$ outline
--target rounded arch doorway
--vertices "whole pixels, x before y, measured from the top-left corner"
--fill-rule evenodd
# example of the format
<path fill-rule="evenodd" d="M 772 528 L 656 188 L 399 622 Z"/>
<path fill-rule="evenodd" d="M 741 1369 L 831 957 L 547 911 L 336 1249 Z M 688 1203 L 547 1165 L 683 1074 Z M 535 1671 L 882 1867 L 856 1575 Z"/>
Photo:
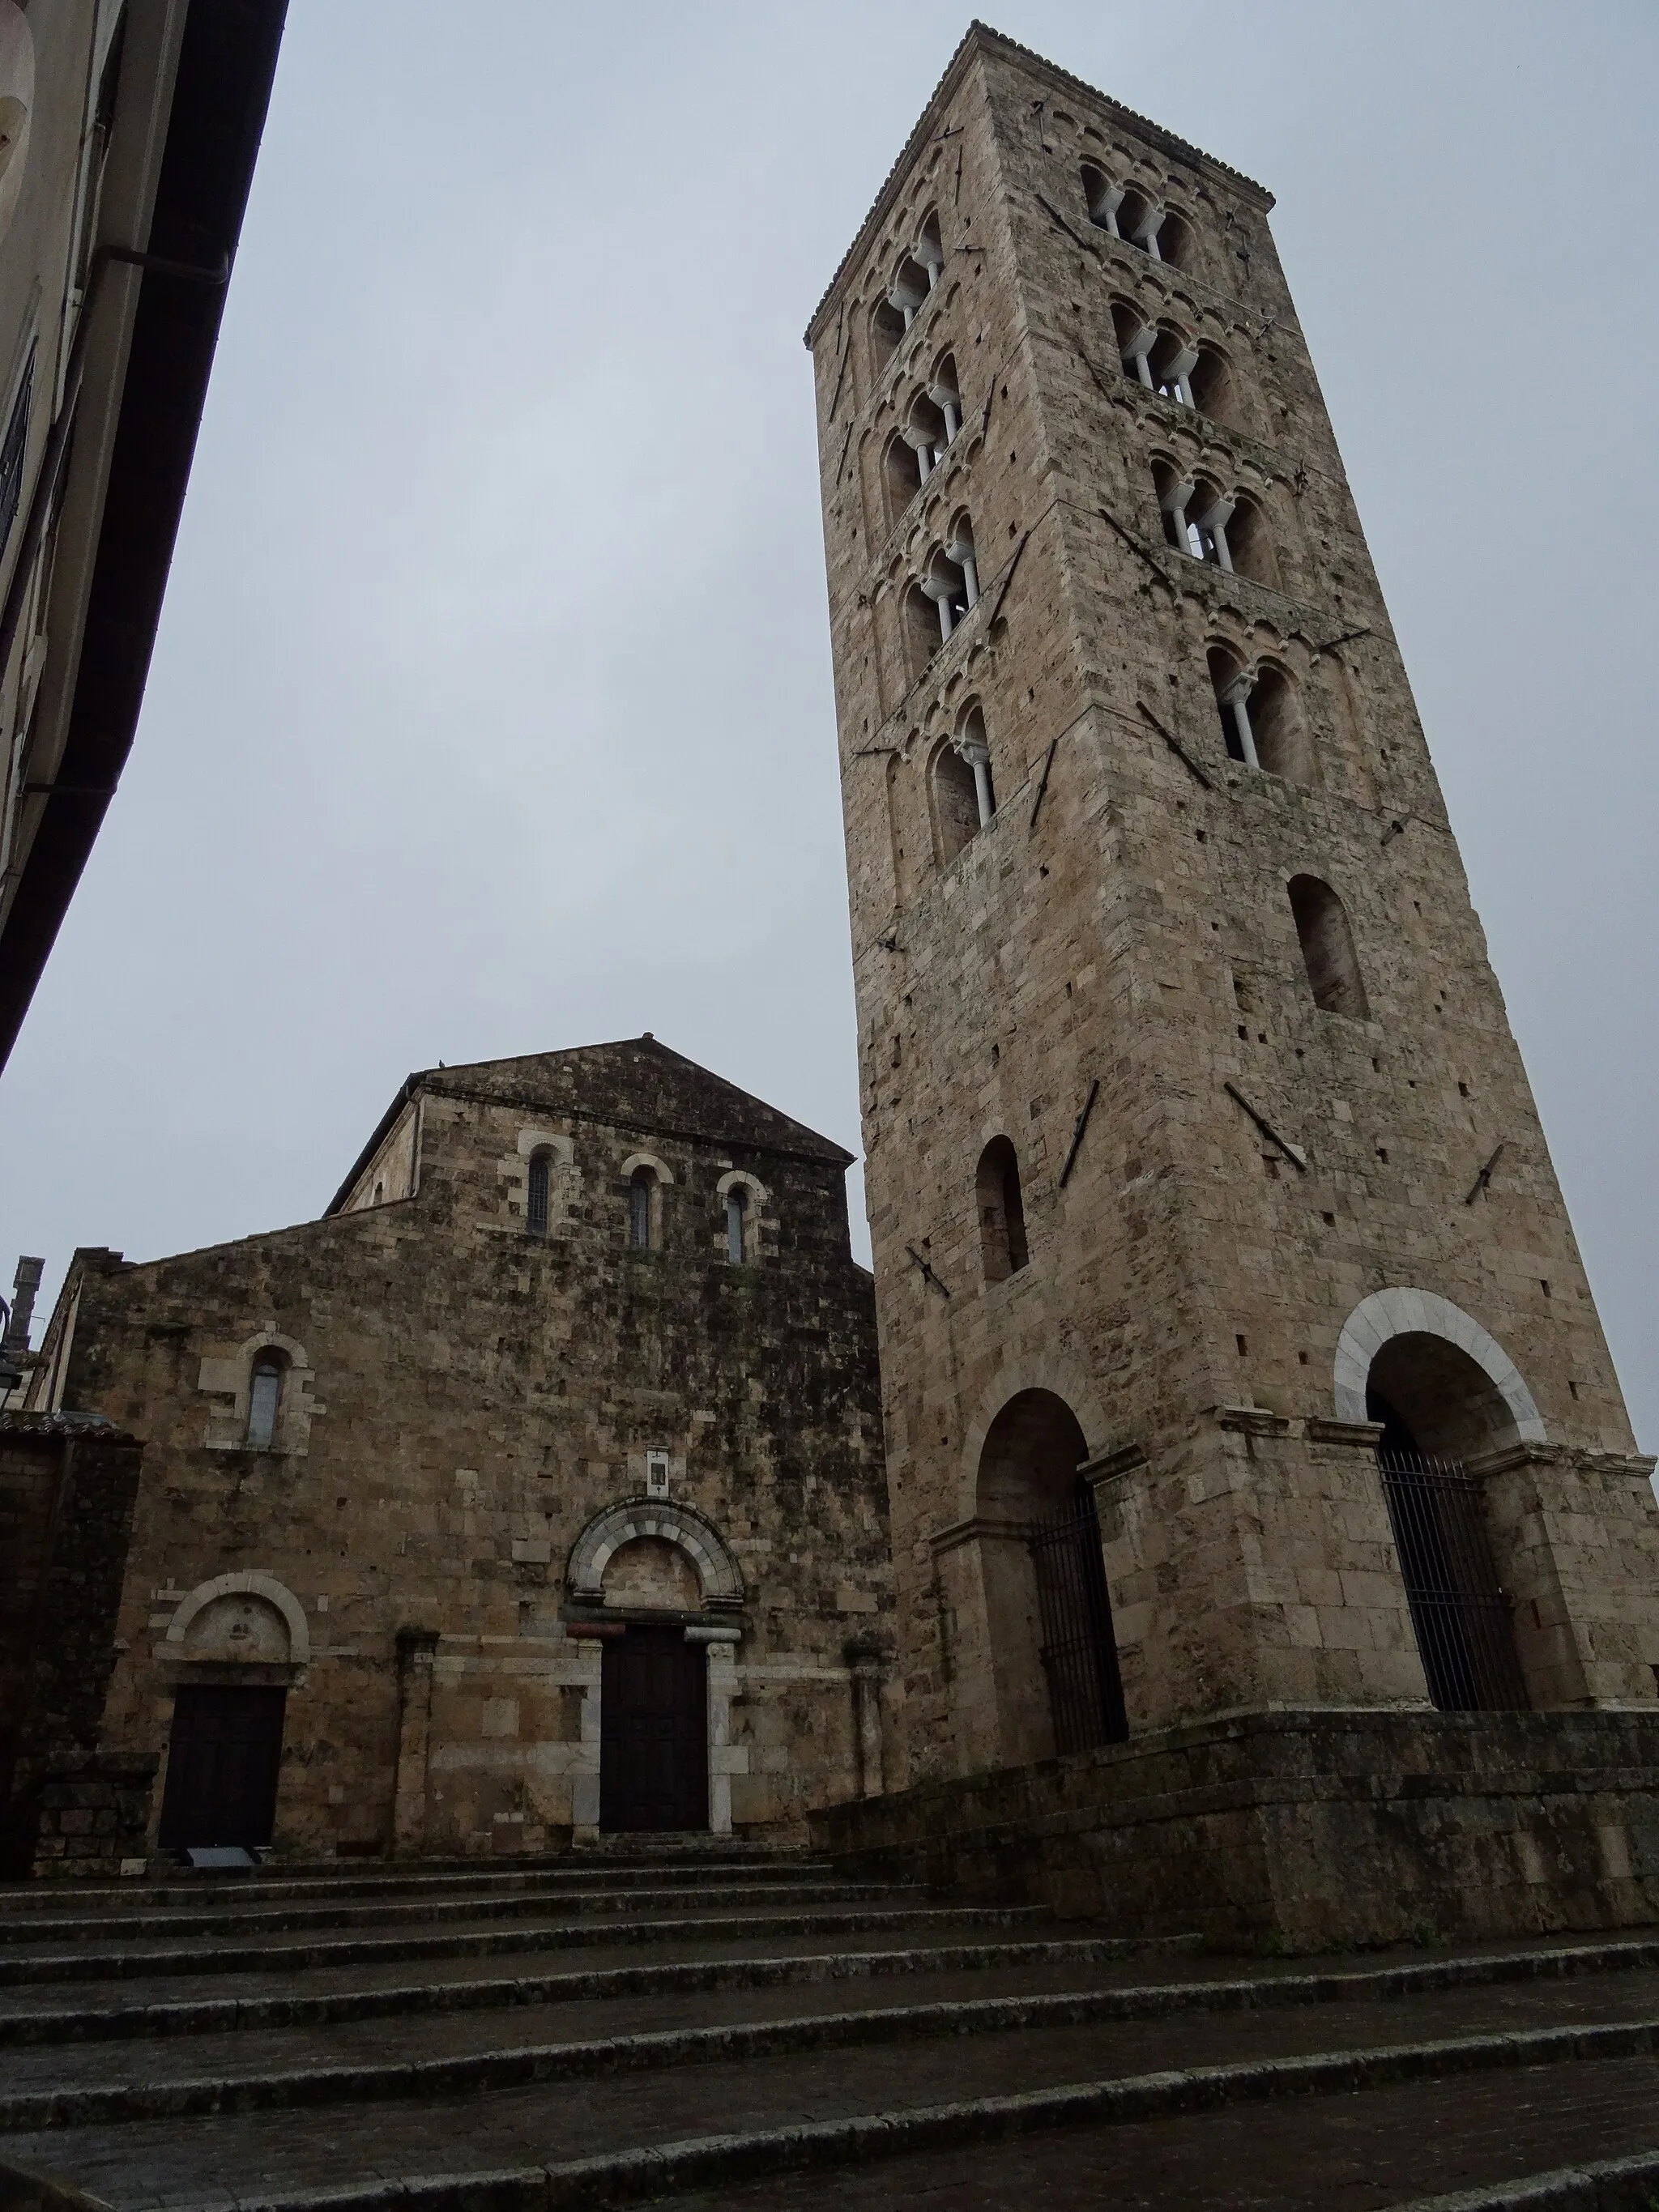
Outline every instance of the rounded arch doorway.
<path fill-rule="evenodd" d="M 1516 1650 L 1511 1607 L 1492 1551 L 1482 1482 L 1469 1463 L 1507 1444 L 1544 1439 L 1543 1425 L 1526 1384 L 1494 1338 L 1462 1309 L 1433 1293 L 1395 1288 L 1372 1295 L 1351 1316 L 1338 1347 L 1338 1406 L 1379 1425 L 1378 1465 L 1412 1621 L 1432 1704 L 1445 1711 L 1522 1710 L 1529 1704 Z"/>
<path fill-rule="evenodd" d="M 1078 1473 L 1090 1452 L 1082 1428 L 1067 1403 L 1053 1392 L 1034 1388 L 1018 1393 L 1000 1409 L 985 1436 L 977 1471 L 976 1499 L 988 1650 L 1001 1764 L 1022 1764 L 1121 1739 L 1128 1734 L 1093 1496 Z"/>

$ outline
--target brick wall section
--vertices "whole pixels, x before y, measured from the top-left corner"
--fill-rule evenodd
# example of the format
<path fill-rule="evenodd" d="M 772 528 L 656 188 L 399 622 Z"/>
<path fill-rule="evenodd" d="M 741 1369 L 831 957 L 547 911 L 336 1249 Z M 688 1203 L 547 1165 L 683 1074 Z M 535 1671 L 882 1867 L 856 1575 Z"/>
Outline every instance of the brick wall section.
<path fill-rule="evenodd" d="M 892 1603 L 869 1277 L 849 1256 L 842 1150 L 650 1040 L 425 1073 L 399 1102 L 415 1195 L 361 1202 L 392 1150 L 383 1127 L 325 1218 L 142 1267 L 104 1260 L 71 1274 L 58 1313 L 76 1312 L 64 1385 L 69 1401 L 142 1428 L 148 1442 L 100 1747 L 121 1757 L 163 1754 L 179 1680 L 269 1680 L 289 1685 L 276 1840 L 283 1850 L 489 1852 L 553 1847 L 597 1819 L 599 1644 L 570 1638 L 566 1565 L 579 1532 L 604 1507 L 644 1492 L 647 1450 L 670 1453 L 670 1494 L 713 1525 L 742 1569 L 736 1668 L 711 1660 L 725 1736 L 712 1752 L 738 1831 L 799 1832 L 805 1808 L 860 1788 L 860 1687 L 846 1646 L 872 1631 L 891 1648 Z M 247 1378 L 255 1348 L 272 1342 L 291 1360 L 275 1449 L 246 1445 Z M 647 1155 L 667 1170 L 656 1250 L 629 1248 L 629 1163 Z M 753 1264 L 729 1264 L 721 1179 L 736 1172 L 762 1188 Z M 530 1154 L 556 1147 L 547 1234 L 526 1228 Z M 647 1558 L 684 1585 L 666 1599 L 704 1620 L 684 1553 Z M 237 1583 L 169 1639 L 193 1591 L 225 1575 Z"/>

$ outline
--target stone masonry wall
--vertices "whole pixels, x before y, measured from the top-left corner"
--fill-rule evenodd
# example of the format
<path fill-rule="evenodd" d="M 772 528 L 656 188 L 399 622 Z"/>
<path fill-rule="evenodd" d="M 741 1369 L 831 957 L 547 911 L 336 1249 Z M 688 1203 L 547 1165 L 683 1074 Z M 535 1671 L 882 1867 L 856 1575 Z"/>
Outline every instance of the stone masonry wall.
<path fill-rule="evenodd" d="M 269 1680 L 289 1685 L 276 1841 L 290 1851 L 485 1851 L 552 1848 L 597 1819 L 599 1645 L 575 1638 L 565 1567 L 579 1534 L 601 1509 L 646 1492 L 647 1453 L 667 1455 L 669 1500 L 713 1527 L 742 1571 L 739 1602 L 711 1616 L 684 1554 L 646 1544 L 619 1552 L 604 1601 L 724 1624 L 709 1668 L 718 1789 L 738 1830 L 798 1832 L 805 1808 L 872 1784 L 856 1741 L 857 1682 L 848 1645 L 893 1634 L 869 1284 L 848 1250 L 842 1151 L 647 1039 L 634 1043 L 439 1072 L 420 1078 L 418 1194 L 174 1259 L 133 1266 L 111 1257 L 73 1277 L 59 1312 L 81 1297 L 65 1376 L 69 1402 L 118 1416 L 148 1439 L 101 1748 L 125 1755 L 164 1755 L 175 1686 L 184 1680 Z M 289 1361 L 283 1398 L 302 1380 L 304 1417 L 264 1449 L 246 1442 L 251 1362 L 272 1346 Z M 656 1249 L 629 1249 L 629 1177 L 642 1156 L 663 1172 Z M 721 1181 L 738 1174 L 759 1194 L 752 1260 L 727 1261 Z M 556 1149 L 547 1233 L 527 1229 L 525 1200 L 531 1155 Z"/>
<path fill-rule="evenodd" d="M 122 1860 L 143 1852 L 148 1780 L 136 1800 L 131 1762 L 101 1763 L 97 1753 L 100 1718 L 118 1655 L 118 1617 L 143 1450 L 135 1438 L 106 1423 L 58 1415 L 7 1413 L 0 1419 L 0 1872 L 116 1872 Z"/>
<path fill-rule="evenodd" d="M 933 1540 L 976 1512 L 981 1446 L 1000 1411 L 1033 1390 L 1062 1400 L 1097 1456 L 1139 1456 L 1140 1547 L 1107 1547 L 1133 1728 L 1242 1704 L 1422 1700 L 1400 1570 L 1371 1476 L 1316 1431 L 1335 1420 L 1338 1339 L 1361 1299 L 1392 1285 L 1431 1290 L 1480 1323 L 1522 1375 L 1552 1446 L 1629 1458 L 1630 1426 L 1319 389 L 1272 240 L 1262 188 L 994 34 L 975 27 L 962 47 L 812 322 L 871 1210 L 912 1775 L 970 1770 L 987 1743 L 982 1644 L 969 1564 Z M 1620 1615 L 1614 1663 L 1560 1696 L 1570 1702 L 1654 1698 L 1659 1596 L 1596 1595 L 1594 1543 L 1559 1580 L 1568 1613 Z M 1159 470 L 1254 502 L 1260 526 L 1231 574 L 1170 544 L 1159 511 Z M 1288 891 L 1304 875 L 1333 887 L 1345 907 L 1365 996 L 1338 1012 L 1315 1003 Z M 1113 306 L 1225 363 L 1206 412 L 1149 390 L 1122 362 Z M 1207 655 L 1270 675 L 1286 706 L 1271 772 L 1230 759 Z M 1021 1178 L 1030 1264 L 994 1280 L 982 1261 L 975 1165 L 992 1138 L 1012 1142 Z M 1085 162 L 1180 215 L 1187 234 L 1178 268 L 1091 224 Z M 997 811 L 957 852 L 939 761 L 975 708 L 989 746 Z M 981 596 L 943 643 L 907 621 L 906 596 L 961 538 L 969 520 Z M 940 388 L 951 365 L 963 424 L 913 495 L 892 493 L 891 441 Z M 934 224 L 943 265 L 890 354 L 878 328 L 896 269 Z M 1279 1425 L 1258 1449 L 1219 1419 L 1231 1407 Z M 1534 1470 L 1561 1536 L 1570 1509 L 1552 1464 Z M 1496 1402 L 1475 1450 L 1523 1442 Z M 1618 1513 L 1659 1528 L 1651 1502 L 1620 1495 Z"/>

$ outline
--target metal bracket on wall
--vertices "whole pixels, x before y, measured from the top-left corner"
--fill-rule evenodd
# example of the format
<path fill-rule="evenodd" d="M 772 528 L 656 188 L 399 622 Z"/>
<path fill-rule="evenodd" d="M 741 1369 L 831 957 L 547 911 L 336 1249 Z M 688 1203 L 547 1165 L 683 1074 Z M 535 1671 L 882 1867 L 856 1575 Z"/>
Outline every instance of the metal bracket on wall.
<path fill-rule="evenodd" d="M 1050 775 L 1059 741 L 1058 736 L 1049 743 L 1038 781 L 1028 823 L 1028 830 L 1034 829 L 1048 783 Z"/>
<path fill-rule="evenodd" d="M 1125 544 L 1142 562 L 1158 582 L 1173 592 L 1177 589 L 1160 562 L 1151 555 L 1135 535 L 1112 514 L 1103 507 L 1097 511 Z"/>
<path fill-rule="evenodd" d="M 917 1251 L 913 1245 L 907 1244 L 906 1250 L 910 1259 L 921 1273 L 925 1281 L 939 1290 L 947 1299 L 951 1296 L 950 1290 L 937 1275 L 926 1258 Z"/>
<path fill-rule="evenodd" d="M 1139 711 L 1200 785 L 1207 791 L 1213 791 L 1215 787 L 1200 766 L 1194 760 L 1171 732 L 1166 729 L 1143 702 L 1136 700 Z"/>
<path fill-rule="evenodd" d="M 1080 237 L 1066 219 L 1040 191 L 1035 195 L 1038 204 L 1056 224 L 1082 250 L 1098 258 L 1098 252 L 1096 247 Z"/>
<path fill-rule="evenodd" d="M 836 380 L 829 408 L 827 419 L 833 419 L 842 390 L 850 349 L 850 331 L 846 323 L 845 309 L 842 314 L 843 331 Z"/>
<path fill-rule="evenodd" d="M 1229 1079 L 1224 1082 L 1224 1088 L 1241 1107 L 1263 1135 L 1301 1171 L 1305 1172 L 1309 1165 L 1308 1156 L 1304 1149 L 1284 1137 L 1264 1115 L 1256 1109 L 1237 1085 Z"/>
<path fill-rule="evenodd" d="M 1091 1081 L 1090 1089 L 1075 1125 L 1070 1146 L 1058 1180 L 1058 1187 L 1063 1188 L 1067 1182 L 1073 1168 L 1100 1087 L 1098 1078 Z"/>
<path fill-rule="evenodd" d="M 1375 635 L 1370 628 L 1358 628 L 1323 643 L 1316 645 L 1312 648 L 1314 658 L 1332 652 L 1342 646 Z"/>
<path fill-rule="evenodd" d="M 1000 614 L 1003 605 L 1021 558 L 1032 533 L 1029 528 L 1022 537 L 1006 570 L 986 624 L 987 634 L 994 627 Z"/>
<path fill-rule="evenodd" d="M 1490 1188 L 1492 1173 L 1498 1161 L 1506 1148 L 1507 1139 L 1499 1143 L 1480 1170 L 1464 1200 L 1465 1206 L 1470 1206 L 1485 1192 Z"/>

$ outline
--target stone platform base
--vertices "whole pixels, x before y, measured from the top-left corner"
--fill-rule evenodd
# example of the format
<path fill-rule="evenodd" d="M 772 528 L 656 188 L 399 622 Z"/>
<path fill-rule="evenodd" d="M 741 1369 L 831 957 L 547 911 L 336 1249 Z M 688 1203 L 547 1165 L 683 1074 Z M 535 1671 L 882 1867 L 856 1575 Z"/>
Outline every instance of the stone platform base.
<path fill-rule="evenodd" d="M 848 1873 L 908 1875 L 980 1900 L 1044 1903 L 1120 1933 L 1200 1932 L 1217 1943 L 1292 1950 L 1601 1929 L 1659 1922 L 1659 1706 L 1649 1711 L 1516 1714 L 1316 1711 L 1239 1717 L 1164 1729 L 1120 1746 L 835 1806 L 811 1815 L 812 1842 Z"/>

